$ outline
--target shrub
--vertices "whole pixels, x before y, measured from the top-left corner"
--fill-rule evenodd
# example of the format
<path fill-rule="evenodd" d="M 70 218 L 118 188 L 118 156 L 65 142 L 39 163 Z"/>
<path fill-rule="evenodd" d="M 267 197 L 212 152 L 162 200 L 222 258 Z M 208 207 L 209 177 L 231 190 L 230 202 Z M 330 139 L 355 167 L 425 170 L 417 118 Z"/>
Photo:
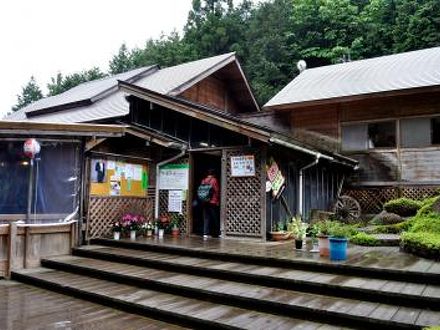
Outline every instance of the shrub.
<path fill-rule="evenodd" d="M 384 210 L 390 213 L 394 213 L 398 215 L 403 217 L 407 217 L 416 215 L 417 211 L 422 207 L 423 202 L 417 201 L 411 199 L 405 198 L 401 198 L 397 199 L 391 200 L 384 204 Z"/>
<path fill-rule="evenodd" d="M 344 224 L 340 222 L 333 222 L 329 230 L 330 236 L 332 236 L 338 238 L 349 238 L 357 234 L 358 232 L 355 226 L 351 225 Z"/>
<path fill-rule="evenodd" d="M 431 213 L 439 213 L 440 211 L 438 203 L 440 200 L 440 196 L 438 196 L 434 197 L 428 198 L 422 201 L 422 205 L 420 209 L 418 211 L 416 215 L 417 217 L 424 216 L 425 216 Z"/>
<path fill-rule="evenodd" d="M 379 244 L 379 240 L 373 236 L 363 232 L 360 232 L 355 235 L 351 237 L 350 242 L 358 245 L 369 246 L 375 246 Z"/>
<path fill-rule="evenodd" d="M 399 215 L 394 213 L 390 213 L 386 211 L 382 211 L 382 212 L 376 215 L 370 222 L 370 224 L 377 225 L 386 225 L 395 224 L 399 223 L 403 221 L 402 217 Z"/>
<path fill-rule="evenodd" d="M 425 232 L 428 233 L 439 234 L 440 236 L 440 216 L 439 214 L 431 213 L 431 214 L 424 216 L 418 216 L 413 218 L 411 227 L 409 228 L 409 232 L 417 233 L 421 233 Z"/>
<path fill-rule="evenodd" d="M 402 242 L 402 246 L 405 251 L 409 252 L 425 257 L 436 259 L 440 259 L 440 234 L 435 233 L 421 232 L 408 232 L 402 234 L 401 238 Z"/>

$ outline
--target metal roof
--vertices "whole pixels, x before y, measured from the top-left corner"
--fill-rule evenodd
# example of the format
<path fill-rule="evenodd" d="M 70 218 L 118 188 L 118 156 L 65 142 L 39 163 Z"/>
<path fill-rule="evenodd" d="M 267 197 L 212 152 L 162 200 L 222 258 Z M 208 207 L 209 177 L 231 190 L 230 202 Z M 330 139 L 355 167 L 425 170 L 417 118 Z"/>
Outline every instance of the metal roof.
<path fill-rule="evenodd" d="M 369 94 L 387 92 L 440 85 L 440 47 L 421 50 L 338 64 L 315 68 L 307 69 L 300 74 L 263 106 L 266 107 L 276 107 L 290 104 L 297 106 L 302 105 L 308 102 L 327 100 Z"/>
<path fill-rule="evenodd" d="M 118 80 L 133 83 L 141 87 L 152 90 L 161 94 L 176 95 L 228 64 L 236 60 L 234 52 L 208 58 L 158 70 L 157 66 L 145 67 L 102 79 L 81 84 L 61 94 L 39 100 L 22 109 L 7 116 L 5 120 L 24 120 L 44 122 L 88 122 L 124 116 L 129 113 L 129 105 L 125 98 L 126 94 L 116 89 Z"/>

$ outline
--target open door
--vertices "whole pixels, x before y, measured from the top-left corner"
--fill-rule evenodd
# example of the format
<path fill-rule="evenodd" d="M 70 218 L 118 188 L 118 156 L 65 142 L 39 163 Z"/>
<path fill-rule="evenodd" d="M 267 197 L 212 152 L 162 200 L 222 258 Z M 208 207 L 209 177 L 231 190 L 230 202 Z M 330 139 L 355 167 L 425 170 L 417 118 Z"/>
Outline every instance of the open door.
<path fill-rule="evenodd" d="M 207 176 L 208 171 L 212 170 L 220 186 L 220 190 L 224 188 L 221 185 L 221 151 L 212 151 L 210 152 L 194 152 L 192 155 L 193 164 L 192 183 L 191 187 L 193 199 L 192 208 L 192 234 L 200 235 L 204 235 L 204 204 L 197 199 L 197 190 L 203 179 Z M 209 227 L 209 235 L 216 237 L 220 235 L 220 204 L 219 207 L 215 208 L 215 215 L 216 221 L 210 221 L 212 222 Z"/>

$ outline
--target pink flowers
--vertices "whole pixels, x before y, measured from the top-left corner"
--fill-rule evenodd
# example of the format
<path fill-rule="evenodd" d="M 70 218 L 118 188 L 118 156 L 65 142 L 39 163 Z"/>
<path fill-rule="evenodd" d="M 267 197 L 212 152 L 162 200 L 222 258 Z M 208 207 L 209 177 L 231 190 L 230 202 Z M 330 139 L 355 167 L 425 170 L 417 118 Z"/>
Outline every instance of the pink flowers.
<path fill-rule="evenodd" d="M 122 228 L 127 231 L 131 231 L 133 230 L 135 231 L 139 230 L 146 219 L 142 215 L 138 215 L 129 213 L 127 213 L 123 215 L 122 220 Z"/>

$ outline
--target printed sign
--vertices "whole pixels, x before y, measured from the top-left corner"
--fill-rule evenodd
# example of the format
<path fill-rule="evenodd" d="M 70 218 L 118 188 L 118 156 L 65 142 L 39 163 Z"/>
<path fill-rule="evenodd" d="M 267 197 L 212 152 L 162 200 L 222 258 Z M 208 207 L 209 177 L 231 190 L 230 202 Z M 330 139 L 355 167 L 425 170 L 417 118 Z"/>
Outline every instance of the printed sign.
<path fill-rule="evenodd" d="M 180 214 L 182 213 L 182 207 L 183 195 L 182 190 L 169 190 L 168 195 L 168 212 L 176 212 Z"/>
<path fill-rule="evenodd" d="M 231 159 L 231 176 L 234 177 L 242 177 L 255 176 L 255 160 L 254 155 L 244 155 L 242 156 L 232 156 Z"/>
<path fill-rule="evenodd" d="M 159 189 L 164 190 L 187 190 L 189 182 L 189 164 L 169 164 L 160 168 L 159 175 Z"/>

